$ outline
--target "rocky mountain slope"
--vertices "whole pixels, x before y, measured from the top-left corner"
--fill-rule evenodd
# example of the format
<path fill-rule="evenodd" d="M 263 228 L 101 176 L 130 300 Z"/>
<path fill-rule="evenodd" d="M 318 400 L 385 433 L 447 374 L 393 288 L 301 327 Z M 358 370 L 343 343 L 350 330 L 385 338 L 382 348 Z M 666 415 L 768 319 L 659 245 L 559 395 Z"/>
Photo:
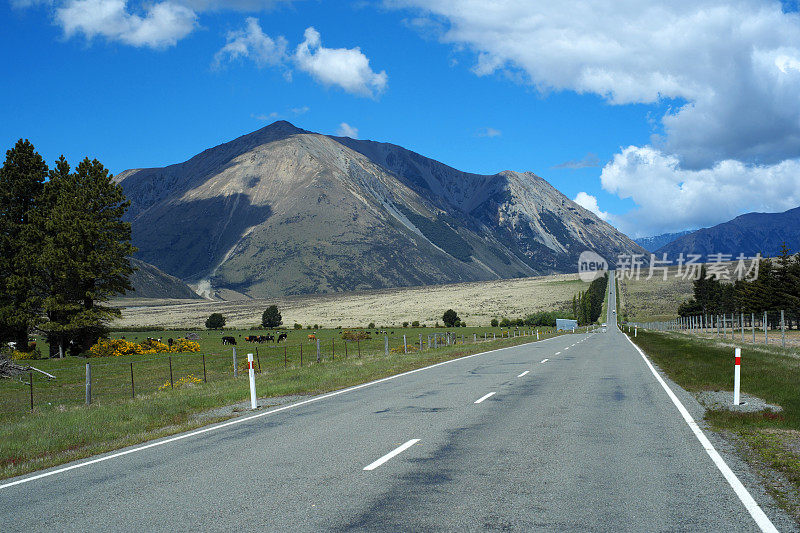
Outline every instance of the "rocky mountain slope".
<path fill-rule="evenodd" d="M 134 290 L 123 295 L 124 298 L 148 298 L 171 299 L 198 299 L 202 298 L 180 279 L 165 273 L 154 266 L 132 257 L 131 264 L 137 270 L 129 277 Z"/>
<path fill-rule="evenodd" d="M 208 295 L 240 293 L 252 297 L 357 290 L 507 278 L 575 271 L 579 253 L 592 248 L 613 261 L 619 253 L 642 250 L 635 243 L 531 173 L 506 172 L 489 176 L 464 173 L 396 146 L 314 134 L 280 121 L 267 127 L 204 152 L 183 163 L 162 168 L 128 170 L 116 176 L 132 203 L 128 213 L 139 258 L 188 282 Z"/>
<path fill-rule="evenodd" d="M 792 253 L 800 252 L 800 207 L 780 213 L 750 213 L 741 215 L 730 221 L 708 228 L 701 229 L 679 238 L 657 250 L 657 254 L 667 253 L 669 259 L 677 258 L 679 254 L 699 254 L 705 259 L 710 254 L 730 254 L 734 257 L 741 253 L 750 256 L 760 253 L 765 256 L 777 256 L 784 241 Z"/>

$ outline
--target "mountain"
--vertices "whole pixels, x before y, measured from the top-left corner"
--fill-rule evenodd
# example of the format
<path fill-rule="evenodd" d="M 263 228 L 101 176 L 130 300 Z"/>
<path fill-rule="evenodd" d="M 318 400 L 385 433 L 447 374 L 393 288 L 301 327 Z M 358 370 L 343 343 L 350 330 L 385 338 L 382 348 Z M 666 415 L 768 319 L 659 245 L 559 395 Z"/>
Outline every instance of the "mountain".
<path fill-rule="evenodd" d="M 158 298 L 181 299 L 200 299 L 201 297 L 182 281 L 175 277 L 161 271 L 157 267 L 135 258 L 131 258 L 131 264 L 137 270 L 129 277 L 134 290 L 127 293 L 122 297 L 129 298 Z"/>
<path fill-rule="evenodd" d="M 518 277 L 576 270 L 578 254 L 591 248 L 612 261 L 621 253 L 644 251 L 638 245 L 531 173 L 504 172 L 494 175 L 478 175 L 461 172 L 398 146 L 315 134 L 281 121 L 201 153 L 186 162 L 161 168 L 127 170 L 116 177 L 132 204 L 126 216 L 132 223 L 134 244 L 140 249 L 136 256 L 193 285 L 204 294 L 239 294 L 256 297 L 323 292 L 332 292 Z"/>
<path fill-rule="evenodd" d="M 642 237 L 634 239 L 634 241 L 646 250 L 650 252 L 654 252 L 660 248 L 687 234 L 692 233 L 691 229 L 686 231 L 671 233 L 666 233 L 649 237 Z"/>
<path fill-rule="evenodd" d="M 729 254 L 735 257 L 740 253 L 750 256 L 760 253 L 765 256 L 777 256 L 784 241 L 792 252 L 800 251 L 800 207 L 781 213 L 752 213 L 741 215 L 730 221 L 708 228 L 701 229 L 679 238 L 657 250 L 657 254 L 668 253 L 668 259 L 676 258 L 680 253 L 689 254 L 699 254 L 704 258 L 717 253 Z"/>

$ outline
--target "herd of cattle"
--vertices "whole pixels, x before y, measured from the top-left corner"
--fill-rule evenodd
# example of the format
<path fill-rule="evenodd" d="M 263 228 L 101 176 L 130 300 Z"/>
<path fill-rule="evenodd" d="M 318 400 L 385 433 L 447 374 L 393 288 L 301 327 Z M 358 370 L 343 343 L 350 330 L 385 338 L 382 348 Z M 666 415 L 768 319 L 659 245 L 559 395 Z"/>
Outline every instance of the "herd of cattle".
<path fill-rule="evenodd" d="M 272 334 L 260 335 L 250 335 L 244 338 L 245 342 L 262 344 L 266 342 L 280 342 L 287 339 L 288 337 L 287 333 L 283 332 L 276 336 Z M 237 341 L 235 337 L 231 336 L 222 336 L 222 345 L 237 345 Z"/>

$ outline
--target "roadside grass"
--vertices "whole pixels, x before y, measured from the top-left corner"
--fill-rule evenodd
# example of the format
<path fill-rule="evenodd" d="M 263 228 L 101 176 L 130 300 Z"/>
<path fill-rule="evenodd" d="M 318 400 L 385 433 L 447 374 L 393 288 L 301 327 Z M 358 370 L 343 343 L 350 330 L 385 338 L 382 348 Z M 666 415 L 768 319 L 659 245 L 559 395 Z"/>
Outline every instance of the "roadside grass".
<path fill-rule="evenodd" d="M 738 413 L 722 409 L 709 409 L 704 416 L 711 428 L 725 435 L 731 435 L 750 464 L 764 476 L 768 489 L 780 505 L 800 521 L 800 387 L 800 353 L 778 348 L 742 344 L 741 391 L 782 407 L 780 414 L 767 411 L 751 413 Z M 689 392 L 716 391 L 732 391 L 734 348 L 730 342 L 711 338 L 703 338 L 681 333 L 646 332 L 640 330 L 637 338 L 629 337 L 673 380 Z M 763 468 L 764 464 L 780 473 L 788 483 L 774 480 Z"/>
<path fill-rule="evenodd" d="M 79 404 L 50 406 L 25 413 L 3 414 L 0 419 L 0 479 L 7 478 L 195 428 L 232 417 L 234 413 L 215 415 L 213 409 L 238 403 L 249 399 L 249 386 L 245 374 L 234 380 L 231 373 L 228 378 L 206 383 L 192 384 L 176 389 L 148 392 L 136 397 L 102 397 L 88 407 Z M 386 357 L 382 353 L 329 360 L 300 367 L 262 369 L 256 378 L 259 397 L 265 399 L 290 395 L 311 395 L 333 391 L 439 362 L 489 350 L 535 342 L 535 335 L 438 348 L 409 354 L 393 353 Z M 81 367 L 86 360 L 81 359 L 77 362 Z M 541 339 L 554 336 L 552 332 Z"/>

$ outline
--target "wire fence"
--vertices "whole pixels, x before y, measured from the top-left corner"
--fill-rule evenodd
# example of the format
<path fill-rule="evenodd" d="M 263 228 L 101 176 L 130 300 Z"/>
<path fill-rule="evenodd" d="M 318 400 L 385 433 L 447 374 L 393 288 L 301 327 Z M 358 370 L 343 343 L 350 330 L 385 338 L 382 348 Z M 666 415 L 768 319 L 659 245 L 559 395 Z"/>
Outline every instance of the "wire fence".
<path fill-rule="evenodd" d="M 783 310 L 774 311 L 702 314 L 680 317 L 670 321 L 648 322 L 628 322 L 623 326 L 629 329 L 639 328 L 660 331 L 677 331 L 714 336 L 745 343 L 771 345 L 786 348 L 800 345 L 800 321 L 796 313 Z"/>
<path fill-rule="evenodd" d="M 237 344 L 221 351 L 200 353 L 124 356 L 112 358 L 91 358 L 77 361 L 73 358 L 58 360 L 46 369 L 56 377 L 51 378 L 35 370 L 0 382 L 0 414 L 7 414 L 48 410 L 63 410 L 78 405 L 141 397 L 163 391 L 168 392 L 188 384 L 212 383 L 247 376 L 247 353 L 253 353 L 256 374 L 265 374 L 350 358 L 404 355 L 459 345 L 472 345 L 519 337 L 541 337 L 555 334 L 553 328 L 523 329 L 466 334 L 455 331 L 415 333 L 400 335 L 379 335 L 357 340 L 346 340 L 334 338 L 320 339 L 311 334 L 307 340 L 293 343 L 250 343 L 237 339 Z"/>

